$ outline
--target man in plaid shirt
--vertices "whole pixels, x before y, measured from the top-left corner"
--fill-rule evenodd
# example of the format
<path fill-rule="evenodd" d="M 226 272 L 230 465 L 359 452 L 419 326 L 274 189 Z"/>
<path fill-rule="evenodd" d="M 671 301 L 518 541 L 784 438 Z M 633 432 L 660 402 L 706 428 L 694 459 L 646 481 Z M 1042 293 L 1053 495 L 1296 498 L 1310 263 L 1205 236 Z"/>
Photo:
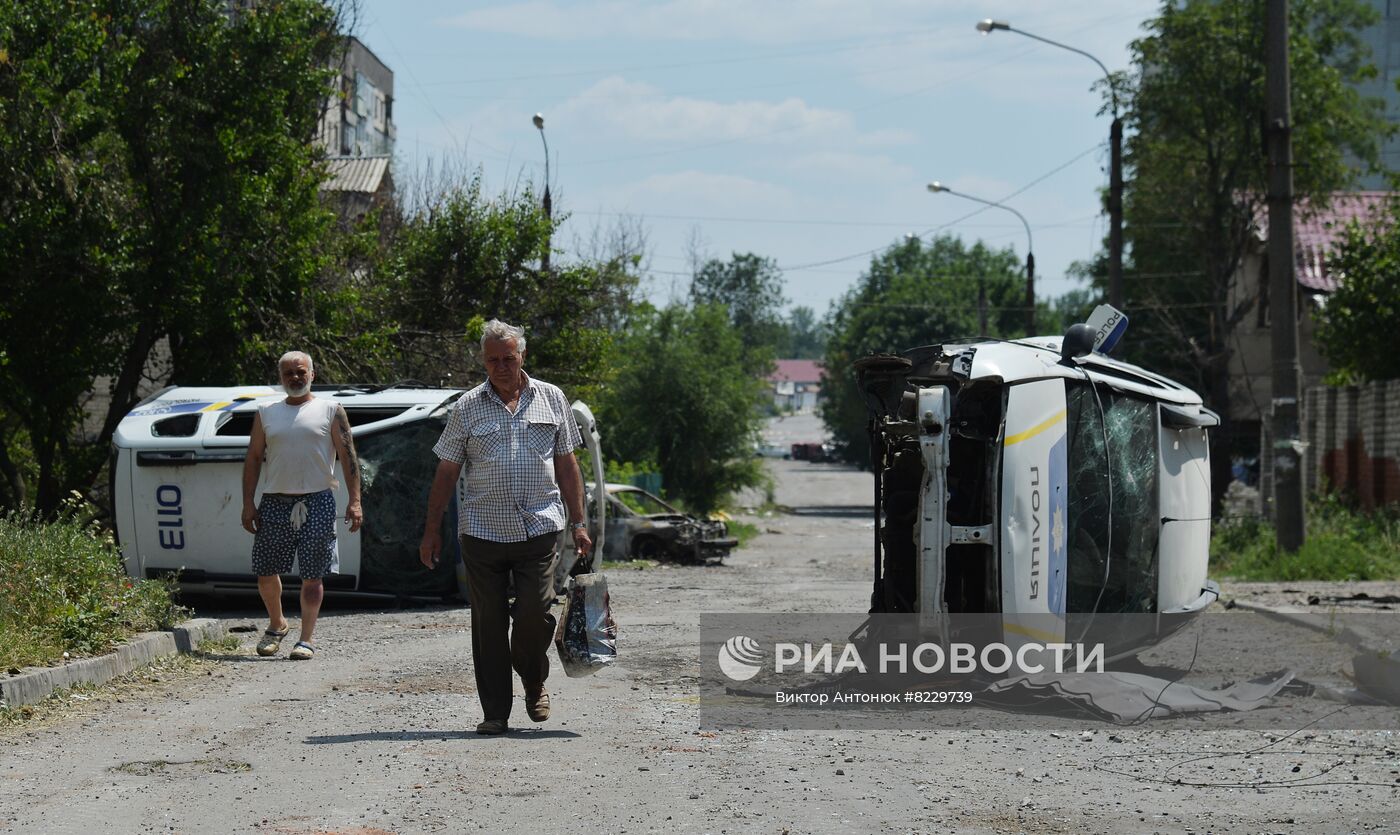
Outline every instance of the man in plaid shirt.
<path fill-rule="evenodd" d="M 584 487 L 574 453 L 582 439 L 567 400 L 559 387 L 529 377 L 522 369 L 526 346 L 523 329 L 494 319 L 486 324 L 481 343 L 488 381 L 465 393 L 455 404 L 446 427 L 434 450 L 440 459 L 430 494 L 419 559 L 430 568 L 438 563 L 442 548 L 441 525 L 448 498 L 457 485 L 458 530 L 466 573 L 470 606 L 475 679 L 485 719 L 475 728 L 479 734 L 505 734 L 513 699 L 512 666 L 524 685 L 527 715 L 537 723 L 550 717 L 549 697 L 543 686 L 549 670 L 547 651 L 554 629 L 554 618 L 547 612 L 554 598 L 553 557 L 558 532 L 568 526 L 577 552 L 586 556 L 593 546 L 584 523 Z M 514 607 L 509 606 L 508 591 L 513 578 L 516 598 Z"/>

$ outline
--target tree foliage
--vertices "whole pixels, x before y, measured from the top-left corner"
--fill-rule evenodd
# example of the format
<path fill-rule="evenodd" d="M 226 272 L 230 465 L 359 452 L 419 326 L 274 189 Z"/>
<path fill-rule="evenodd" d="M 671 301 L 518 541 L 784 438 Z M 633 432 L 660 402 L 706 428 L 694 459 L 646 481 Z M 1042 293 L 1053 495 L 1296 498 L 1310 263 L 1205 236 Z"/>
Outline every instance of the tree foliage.
<path fill-rule="evenodd" d="M 827 322 L 829 336 L 825 353 L 820 412 L 842 459 L 869 466 L 866 409 L 856 391 L 853 362 L 867 354 L 897 352 L 919 346 L 979 336 L 979 284 L 985 295 L 989 336 L 1024 336 L 1023 280 L 1020 261 L 1011 249 L 992 250 L 979 242 L 969 247 L 954 236 L 941 236 L 926 245 L 918 238 L 907 239 L 873 258 L 870 267 L 857 284 L 834 305 Z"/>
<path fill-rule="evenodd" d="M 1329 268 L 1342 276 L 1340 284 L 1317 313 L 1317 338 L 1324 354 L 1333 367 L 1334 381 L 1346 383 L 1373 380 L 1400 379 L 1400 283 L 1400 205 L 1392 203 L 1389 219 L 1370 230 L 1354 224 L 1347 229 L 1343 239 L 1329 259 Z"/>
<path fill-rule="evenodd" d="M 786 319 L 781 325 L 781 336 L 777 352 L 781 358 L 810 359 L 820 359 L 824 354 L 826 342 L 826 334 L 825 327 L 810 307 L 799 306 L 793 308 Z"/>
<path fill-rule="evenodd" d="M 1125 298 L 1134 332 L 1123 348 L 1129 359 L 1194 385 L 1223 417 L 1228 418 L 1228 366 L 1234 329 L 1258 300 L 1229 304 L 1229 286 L 1259 224 L 1267 191 L 1264 0 L 1166 0 L 1156 18 L 1145 24 L 1149 34 L 1131 45 L 1133 69 L 1114 82 L 1126 110 L 1124 237 L 1132 261 L 1125 269 Z M 1348 157 L 1373 166 L 1386 129 L 1380 100 L 1364 99 L 1351 84 L 1375 75 L 1359 32 L 1376 18 L 1369 5 L 1352 0 L 1293 0 L 1290 24 L 1294 181 L 1297 196 L 1325 207 L 1328 193 L 1349 184 L 1356 174 Z M 1223 490 L 1229 479 L 1228 425 L 1214 435 L 1217 489 Z"/>
<path fill-rule="evenodd" d="M 695 305 L 718 304 L 726 310 L 731 326 L 737 331 L 746 351 L 752 356 L 754 370 L 765 370 L 783 342 L 783 323 L 780 309 L 786 301 L 783 294 L 783 278 L 774 261 L 751 253 L 734 253 L 727 263 L 714 258 L 701 265 L 692 279 L 691 298 Z"/>
<path fill-rule="evenodd" d="M 659 310 L 644 307 L 617 342 L 613 363 L 615 376 L 599 401 L 599 423 L 607 427 L 604 443 L 611 459 L 656 462 L 668 492 L 699 513 L 713 510 L 733 491 L 760 483 L 760 463 L 752 454 L 761 419 L 755 406 L 766 390 L 762 380 L 746 371 L 747 353 L 738 333 L 730 326 L 729 311 L 717 304 L 699 304 L 691 307 L 675 304 Z"/>
<path fill-rule="evenodd" d="M 287 307 L 318 273 L 329 215 L 316 195 L 321 173 L 312 139 L 326 91 L 329 61 L 340 47 L 335 11 L 318 0 L 291 0 L 234 11 L 221 0 L 92 0 L 35 0 L 0 5 L 0 167 L 7 175 L 0 179 L 0 273 L 6 276 L 0 374 L 0 407 L 21 429 L 5 441 L 23 438 L 37 468 L 36 505 L 50 511 L 67 490 L 90 482 L 118 420 L 132 406 L 152 349 L 164 340 L 178 382 L 228 382 L 246 365 L 261 323 L 259 311 Z M 110 405 L 91 444 L 75 436 L 83 399 L 95 376 L 111 377 Z"/>
<path fill-rule="evenodd" d="M 482 325 L 492 317 L 527 328 L 528 372 L 565 387 L 574 396 L 588 397 L 604 376 L 613 331 L 631 308 L 638 281 L 633 259 L 617 254 L 607 260 L 570 262 L 556 257 L 550 271 L 541 270 L 542 258 L 563 218 L 547 216 L 532 191 L 487 197 L 478 172 L 464 179 L 447 178 L 384 210 L 388 218 L 369 218 L 350 234 L 361 242 L 349 247 L 345 262 L 317 285 L 279 333 L 297 333 L 330 374 L 339 381 L 414 379 L 434 384 L 470 387 L 484 378 L 477 351 Z"/>

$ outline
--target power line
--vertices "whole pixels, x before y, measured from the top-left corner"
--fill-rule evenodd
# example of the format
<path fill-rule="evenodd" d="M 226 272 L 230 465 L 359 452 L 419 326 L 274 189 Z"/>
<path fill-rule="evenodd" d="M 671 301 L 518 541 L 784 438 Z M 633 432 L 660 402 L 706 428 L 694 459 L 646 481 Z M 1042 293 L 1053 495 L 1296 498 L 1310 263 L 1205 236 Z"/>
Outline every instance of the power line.
<path fill-rule="evenodd" d="M 1000 199 L 992 202 L 1000 203 L 1020 194 L 1073 164 L 1093 152 L 1102 149 L 1106 143 L 1098 143 L 1067 161 Z M 821 261 L 778 267 L 784 271 L 795 271 L 810 267 L 825 266 L 872 255 L 885 250 L 886 246 Z M 917 235 L 921 239 L 989 210 L 990 207 L 983 206 L 967 214 Z"/>

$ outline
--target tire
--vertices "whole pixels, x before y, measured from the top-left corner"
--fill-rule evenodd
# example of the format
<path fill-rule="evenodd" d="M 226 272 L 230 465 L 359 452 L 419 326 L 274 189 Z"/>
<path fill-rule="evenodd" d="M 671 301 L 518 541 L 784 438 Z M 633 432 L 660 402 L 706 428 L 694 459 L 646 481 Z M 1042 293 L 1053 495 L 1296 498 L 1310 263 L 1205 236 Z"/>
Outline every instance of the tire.
<path fill-rule="evenodd" d="M 635 559 L 643 559 L 658 560 L 665 556 L 665 550 L 659 541 L 651 537 L 644 537 L 633 542 L 632 552 Z"/>

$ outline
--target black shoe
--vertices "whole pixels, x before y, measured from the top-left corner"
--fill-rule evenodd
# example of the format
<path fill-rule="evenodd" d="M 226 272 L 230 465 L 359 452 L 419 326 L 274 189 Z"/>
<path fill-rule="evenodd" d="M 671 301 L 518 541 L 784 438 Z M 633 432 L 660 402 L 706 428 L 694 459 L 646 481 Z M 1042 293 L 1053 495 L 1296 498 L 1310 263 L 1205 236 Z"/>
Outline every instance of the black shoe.
<path fill-rule="evenodd" d="M 500 735 L 509 732 L 508 720 L 504 719 L 487 719 L 477 725 L 476 729 L 476 733 L 482 735 Z"/>

